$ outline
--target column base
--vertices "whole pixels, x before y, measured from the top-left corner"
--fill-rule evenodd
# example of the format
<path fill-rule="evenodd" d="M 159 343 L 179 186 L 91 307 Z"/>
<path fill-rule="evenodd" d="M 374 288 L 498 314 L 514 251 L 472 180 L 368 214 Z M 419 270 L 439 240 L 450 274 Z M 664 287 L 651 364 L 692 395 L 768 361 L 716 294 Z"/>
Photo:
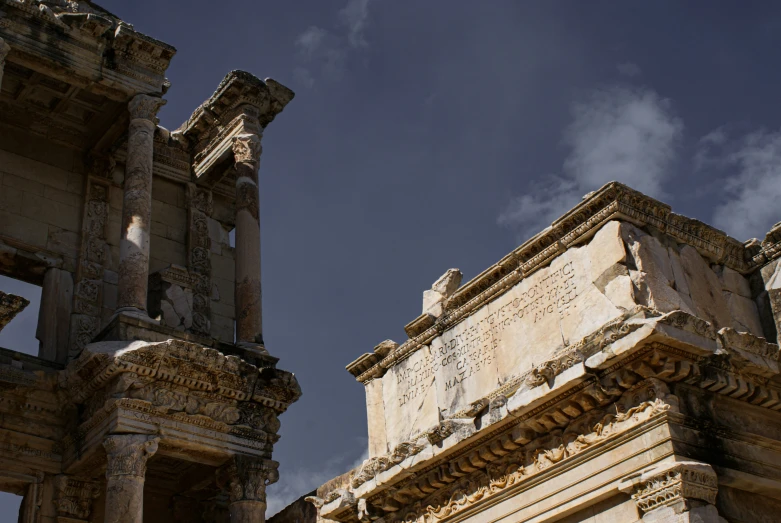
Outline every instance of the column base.
<path fill-rule="evenodd" d="M 243 350 L 255 355 L 268 356 L 269 352 L 265 348 L 263 344 L 250 342 L 245 342 L 237 341 L 235 344 L 236 347 Z"/>
<path fill-rule="evenodd" d="M 112 320 L 121 315 L 138 319 L 145 322 L 157 325 L 159 325 L 160 321 L 156 319 L 151 318 L 145 310 L 139 309 L 135 307 L 122 307 L 124 308 L 117 309 L 111 319 Z"/>

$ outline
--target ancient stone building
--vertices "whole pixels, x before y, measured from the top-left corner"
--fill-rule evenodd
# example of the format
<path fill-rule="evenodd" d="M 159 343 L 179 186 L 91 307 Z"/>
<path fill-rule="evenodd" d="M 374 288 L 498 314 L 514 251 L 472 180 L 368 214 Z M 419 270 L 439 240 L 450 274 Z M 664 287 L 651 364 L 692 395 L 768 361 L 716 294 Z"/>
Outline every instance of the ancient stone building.
<path fill-rule="evenodd" d="M 615 182 L 589 195 L 574 209 L 463 286 L 458 270 L 449 271 L 423 294 L 423 313 L 405 327 L 409 339 L 400 344 L 387 340 L 346 367 L 365 386 L 370 459 L 319 488 L 308 500 L 318 508 L 308 519 L 300 501 L 274 518 L 274 523 L 333 521 L 342 523 L 549 522 L 781 522 L 781 383 L 778 336 L 781 319 L 781 222 L 761 241 L 740 242 L 707 225 L 672 212 L 670 207 Z"/>
<path fill-rule="evenodd" d="M 120 523 L 187 521 L 263 522 L 265 517 L 265 487 L 277 479 L 277 463 L 271 459 L 281 414 L 301 395 L 294 375 L 281 369 L 262 343 L 258 182 L 262 132 L 294 96 L 285 86 L 237 70 L 228 74 L 210 97 L 174 132 L 159 126 L 156 116 L 169 86 L 164 74 L 176 49 L 146 35 L 87 0 L 0 0 L 0 274 L 43 287 L 37 334 L 41 349 L 38 358 L 0 349 L 0 489 L 25 496 L 19 522 Z M 0 297 L 0 329 L 27 302 L 3 293 Z M 235 249 L 228 236 L 235 229 Z"/>

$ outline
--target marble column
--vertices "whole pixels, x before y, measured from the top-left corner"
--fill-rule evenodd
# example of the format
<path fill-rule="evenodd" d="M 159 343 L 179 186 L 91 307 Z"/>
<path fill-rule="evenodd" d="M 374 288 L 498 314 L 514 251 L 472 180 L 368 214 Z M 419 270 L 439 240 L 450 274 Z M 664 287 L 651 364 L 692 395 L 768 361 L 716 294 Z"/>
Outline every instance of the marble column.
<path fill-rule="evenodd" d="M 3 74 L 5 63 L 5 59 L 7 55 L 10 51 L 10 46 L 0 37 L 0 87 L 2 84 Z"/>
<path fill-rule="evenodd" d="M 230 502 L 229 507 L 231 523 L 264 523 L 266 506 L 266 486 L 277 481 L 279 476 L 277 471 L 278 463 L 271 460 L 265 460 L 252 457 L 236 456 L 228 470 L 229 478 L 229 492 Z"/>
<path fill-rule="evenodd" d="M 105 523 L 143 523 L 143 492 L 147 460 L 157 451 L 159 438 L 145 435 L 111 435 L 106 437 L 103 444 L 107 454 Z"/>
<path fill-rule="evenodd" d="M 156 126 L 155 116 L 160 107 L 166 103 L 163 99 L 145 95 L 137 95 L 129 103 L 130 120 L 125 171 L 122 222 L 122 234 L 120 242 L 120 255 L 117 312 L 134 315 L 148 320 L 146 311 L 149 264 L 153 165 L 153 139 Z"/>
<path fill-rule="evenodd" d="M 244 348 L 264 352 L 262 334 L 262 305 L 258 176 L 259 161 L 262 150 L 260 136 L 253 134 L 242 134 L 234 138 L 233 149 L 237 179 L 236 184 L 235 273 L 235 295 L 236 341 L 237 345 Z"/>

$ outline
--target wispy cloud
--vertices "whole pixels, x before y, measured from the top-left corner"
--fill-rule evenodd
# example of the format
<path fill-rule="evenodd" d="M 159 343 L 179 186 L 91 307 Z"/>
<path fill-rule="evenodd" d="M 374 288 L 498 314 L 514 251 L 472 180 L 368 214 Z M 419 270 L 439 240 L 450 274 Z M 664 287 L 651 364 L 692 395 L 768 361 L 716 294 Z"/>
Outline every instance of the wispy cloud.
<path fill-rule="evenodd" d="M 365 437 L 356 442 L 356 447 L 365 449 L 357 458 L 352 454 L 344 454 L 331 457 L 324 463 L 315 463 L 311 467 L 301 466 L 288 470 L 283 468 L 280 472 L 280 480 L 276 483 L 269 486 L 267 492 L 267 518 L 271 517 L 297 499 L 319 487 L 327 481 L 356 467 L 368 458 L 368 443 Z"/>
<path fill-rule="evenodd" d="M 593 190 L 612 180 L 621 181 L 651 196 L 663 196 L 663 183 L 671 174 L 671 166 L 676 158 L 676 152 L 683 133 L 683 122 L 674 112 L 669 101 L 648 88 L 634 88 L 615 86 L 594 91 L 586 100 L 574 104 L 572 108 L 573 120 L 564 132 L 564 142 L 570 151 L 564 163 L 562 176 L 550 176 L 541 183 L 533 184 L 525 195 L 515 198 L 498 218 L 500 224 L 518 229 L 521 235 L 527 236 L 543 229 L 581 198 L 583 194 Z"/>
<path fill-rule="evenodd" d="M 295 43 L 297 50 L 305 56 L 310 58 L 314 56 L 323 44 L 328 34 L 326 30 L 317 26 L 310 26 L 298 36 Z"/>
<path fill-rule="evenodd" d="M 700 160 L 700 165 L 723 170 L 726 174 L 724 186 L 724 202 L 716 208 L 713 218 L 714 225 L 741 240 L 756 237 L 762 238 L 779 218 L 778 203 L 781 199 L 781 130 L 777 131 L 758 130 L 732 140 L 723 127 L 710 133 L 701 139 L 697 156 Z"/>
<path fill-rule="evenodd" d="M 298 35 L 294 43 L 297 51 L 299 64 L 294 67 L 293 74 L 296 84 L 310 89 L 321 78 L 333 81 L 341 79 L 345 72 L 350 54 L 369 47 L 365 34 L 369 23 L 369 5 L 371 0 L 348 0 L 346 4 L 338 13 L 338 19 L 331 30 L 315 25 L 309 27 Z"/>
<path fill-rule="evenodd" d="M 635 77 L 641 75 L 642 71 L 640 67 L 636 64 L 632 62 L 624 62 L 626 63 L 617 64 L 616 68 L 621 75 L 629 77 Z"/>
<path fill-rule="evenodd" d="M 348 30 L 347 38 L 351 47 L 365 47 L 369 45 L 364 36 L 364 33 L 368 24 L 369 16 L 369 6 L 370 0 L 349 0 L 344 8 L 340 10 L 339 15 L 341 20 Z"/>

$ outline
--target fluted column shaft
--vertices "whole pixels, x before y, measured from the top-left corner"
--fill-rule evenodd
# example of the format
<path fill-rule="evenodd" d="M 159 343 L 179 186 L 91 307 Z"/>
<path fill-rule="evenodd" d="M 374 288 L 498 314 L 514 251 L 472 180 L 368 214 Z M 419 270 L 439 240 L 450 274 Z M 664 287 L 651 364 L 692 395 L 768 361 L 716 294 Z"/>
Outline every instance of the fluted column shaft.
<path fill-rule="evenodd" d="M 143 523 L 143 492 L 147 460 L 157 451 L 159 438 L 142 435 L 110 435 L 104 441 L 104 446 L 107 452 L 106 489 L 105 523 Z"/>
<path fill-rule="evenodd" d="M 265 523 L 266 497 L 266 486 L 277 481 L 279 476 L 277 471 L 278 463 L 270 460 L 265 460 L 248 457 L 238 456 L 233 459 L 233 463 L 229 469 L 230 482 L 229 487 L 230 503 L 229 507 L 231 523 Z"/>
<path fill-rule="evenodd" d="M 153 166 L 153 141 L 156 124 L 155 116 L 160 107 L 165 104 L 165 100 L 147 95 L 136 95 L 129 104 L 130 117 L 125 174 L 122 222 L 122 234 L 120 242 L 120 255 L 117 312 L 129 312 L 146 317 L 149 263 Z"/>
<path fill-rule="evenodd" d="M 262 301 L 259 208 L 258 177 L 259 160 L 262 150 L 260 136 L 253 134 L 243 134 L 234 138 L 233 149 L 237 177 L 236 186 L 235 271 L 235 295 L 236 339 L 237 345 L 250 348 L 262 346 Z"/>

